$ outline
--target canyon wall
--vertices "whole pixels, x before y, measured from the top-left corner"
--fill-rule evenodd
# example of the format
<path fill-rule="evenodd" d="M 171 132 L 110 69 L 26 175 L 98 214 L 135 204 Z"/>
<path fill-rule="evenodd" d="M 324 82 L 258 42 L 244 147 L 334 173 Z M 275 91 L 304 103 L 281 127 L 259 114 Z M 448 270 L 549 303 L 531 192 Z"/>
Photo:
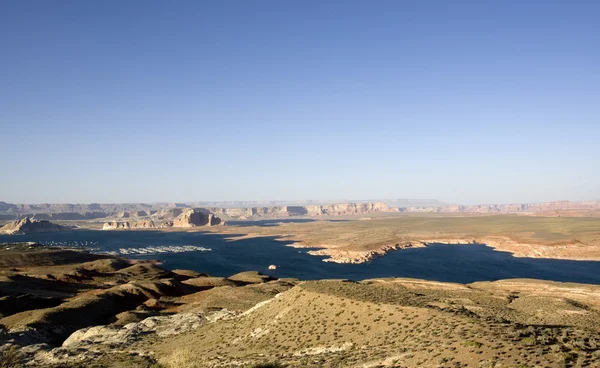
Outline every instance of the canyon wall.
<path fill-rule="evenodd" d="M 600 201 L 575 202 L 567 201 L 557 201 L 553 202 L 532 203 L 518 204 L 509 204 L 469 205 L 471 206 L 459 205 L 429 206 L 419 206 L 403 207 L 399 208 L 399 212 L 414 213 L 539 213 L 555 211 L 583 210 L 587 211 L 592 210 L 600 210 Z"/>
<path fill-rule="evenodd" d="M 186 220 L 174 221 L 180 216 L 191 210 L 198 211 L 197 220 L 201 222 L 207 219 L 200 220 L 200 212 L 206 215 L 213 214 L 222 220 L 268 219 L 294 217 L 346 216 L 385 212 L 420 213 L 443 213 L 522 214 L 548 213 L 562 211 L 600 211 L 600 201 L 575 202 L 563 201 L 536 203 L 468 205 L 452 205 L 434 201 L 419 200 L 417 206 L 407 200 L 399 201 L 390 201 L 394 204 L 402 203 L 409 205 L 397 207 L 384 202 L 368 202 L 323 204 L 241 207 L 200 207 L 184 203 L 140 204 L 53 204 L 19 205 L 0 202 L 0 220 L 6 221 L 30 218 L 40 220 L 59 221 L 114 220 L 130 224 L 138 223 L 144 227 L 153 227 L 151 223 L 139 223 L 143 220 L 150 220 L 162 224 L 166 221 L 173 221 L 180 225 L 187 226 Z"/>

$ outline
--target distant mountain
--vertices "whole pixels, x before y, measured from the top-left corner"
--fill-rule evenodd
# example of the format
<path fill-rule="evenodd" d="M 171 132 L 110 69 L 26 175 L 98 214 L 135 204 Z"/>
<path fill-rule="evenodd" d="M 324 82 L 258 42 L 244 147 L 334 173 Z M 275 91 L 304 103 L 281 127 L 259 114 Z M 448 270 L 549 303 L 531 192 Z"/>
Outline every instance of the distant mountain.
<path fill-rule="evenodd" d="M 542 213 L 555 211 L 591 211 L 600 210 L 600 201 L 575 202 L 563 201 L 536 203 L 505 204 L 465 205 L 448 204 L 432 199 L 389 199 L 378 201 L 367 201 L 337 202 L 297 201 L 292 204 L 280 204 L 286 202 L 276 201 L 270 202 L 248 201 L 222 202 L 156 203 L 151 204 L 141 203 L 109 204 L 13 204 L 0 201 L 0 221 L 14 220 L 30 217 L 39 220 L 52 220 L 57 221 L 105 219 L 109 220 L 126 219 L 137 221 L 142 219 L 161 220 L 172 220 L 188 209 L 203 209 L 208 213 L 212 213 L 226 220 L 236 219 L 281 218 L 296 216 L 312 217 L 321 216 L 343 216 L 382 212 L 424 213 Z"/>
<path fill-rule="evenodd" d="M 399 212 L 414 213 L 504 213 L 539 213 L 557 211 L 582 210 L 600 210 L 600 201 L 575 202 L 567 201 L 556 201 L 552 202 L 533 203 L 515 204 L 502 204 L 468 205 L 470 206 L 460 205 L 424 206 L 408 206 L 399 208 Z"/>

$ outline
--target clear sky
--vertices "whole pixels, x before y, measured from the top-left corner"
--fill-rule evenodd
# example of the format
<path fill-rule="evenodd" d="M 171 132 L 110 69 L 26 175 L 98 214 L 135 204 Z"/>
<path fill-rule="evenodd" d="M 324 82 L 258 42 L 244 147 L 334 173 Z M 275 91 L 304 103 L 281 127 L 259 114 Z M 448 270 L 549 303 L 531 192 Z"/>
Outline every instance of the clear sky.
<path fill-rule="evenodd" d="M 21 203 L 54 202 L 137 202 L 210 200 L 432 198 L 458 203 L 494 203 L 600 199 L 600 1 L 488 1 L 484 0 L 302 1 L 95 1 L 0 1 L 0 200 Z"/>

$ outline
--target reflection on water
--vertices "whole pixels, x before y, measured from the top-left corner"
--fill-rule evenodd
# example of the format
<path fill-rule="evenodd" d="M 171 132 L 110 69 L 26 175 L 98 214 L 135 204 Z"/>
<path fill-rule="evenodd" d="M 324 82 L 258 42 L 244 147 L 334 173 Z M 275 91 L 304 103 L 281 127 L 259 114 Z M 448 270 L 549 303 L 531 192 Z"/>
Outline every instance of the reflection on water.
<path fill-rule="evenodd" d="M 310 256 L 306 253 L 308 249 L 298 249 L 286 246 L 290 241 L 280 241 L 270 237 L 243 239 L 231 242 L 226 239 L 229 235 L 195 232 L 125 231 L 98 231 L 78 230 L 68 232 L 46 233 L 17 236 L 0 236 L 0 242 L 16 241 L 63 242 L 74 245 L 91 244 L 99 251 L 112 252 L 152 248 L 159 249 L 184 249 L 180 247 L 198 247 L 198 249 L 183 253 L 157 252 L 150 254 L 130 254 L 126 257 L 141 259 L 156 259 L 164 262 L 164 267 L 190 269 L 218 276 L 228 276 L 241 271 L 255 270 L 278 277 L 294 277 L 302 279 L 345 278 L 356 280 L 379 277 L 408 277 L 432 280 L 467 283 L 477 281 L 487 281 L 510 278 L 533 278 L 562 281 L 600 284 L 600 262 L 525 258 L 515 258 L 510 253 L 496 251 L 484 245 L 454 245 L 434 244 L 427 247 L 397 251 L 364 264 L 339 264 L 322 262 L 323 257 Z M 267 270 L 270 264 L 277 265 L 277 270 Z"/>

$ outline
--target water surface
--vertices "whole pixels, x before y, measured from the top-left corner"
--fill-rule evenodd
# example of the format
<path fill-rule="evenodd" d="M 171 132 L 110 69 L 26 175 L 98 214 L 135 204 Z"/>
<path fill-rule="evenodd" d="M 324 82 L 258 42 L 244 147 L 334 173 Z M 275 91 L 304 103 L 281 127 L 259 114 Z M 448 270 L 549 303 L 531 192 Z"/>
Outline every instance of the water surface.
<path fill-rule="evenodd" d="M 600 262 L 528 258 L 516 258 L 507 252 L 500 252 L 481 244 L 460 245 L 433 244 L 428 247 L 395 251 L 365 264 L 338 264 L 321 262 L 325 257 L 312 256 L 306 253 L 308 249 L 300 249 L 284 246 L 290 242 L 276 240 L 271 237 L 266 237 L 227 241 L 225 235 L 199 232 L 121 231 L 104 231 L 76 230 L 65 232 L 32 234 L 15 236 L 0 235 L 0 242 L 19 241 L 34 241 L 42 243 L 59 243 L 72 246 L 90 247 L 97 251 L 117 251 L 121 249 L 188 245 L 187 246 L 208 248 L 212 251 L 194 251 L 182 253 L 163 253 L 127 256 L 136 259 L 156 259 L 164 262 L 163 267 L 171 269 L 190 269 L 218 276 L 228 276 L 245 270 L 255 270 L 278 277 L 293 277 L 303 279 L 346 278 L 357 280 L 379 277 L 407 277 L 431 280 L 464 283 L 512 278 L 534 278 L 558 281 L 600 284 Z M 277 270 L 267 270 L 270 264 L 277 265 Z"/>

